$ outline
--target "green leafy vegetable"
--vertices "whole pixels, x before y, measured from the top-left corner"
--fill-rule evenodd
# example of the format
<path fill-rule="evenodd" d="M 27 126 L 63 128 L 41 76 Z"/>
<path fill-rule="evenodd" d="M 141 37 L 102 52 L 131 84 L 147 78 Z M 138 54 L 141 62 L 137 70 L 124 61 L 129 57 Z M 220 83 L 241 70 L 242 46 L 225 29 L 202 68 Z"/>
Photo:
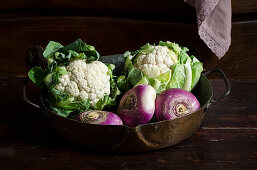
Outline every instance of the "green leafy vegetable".
<path fill-rule="evenodd" d="M 184 64 L 186 76 L 185 81 L 183 86 L 183 90 L 184 89 L 188 91 L 191 91 L 192 77 L 191 63 L 191 59 L 189 58 L 188 57 L 185 64 Z"/>
<path fill-rule="evenodd" d="M 59 43 L 54 41 L 50 41 L 46 47 L 43 53 L 44 58 L 48 59 L 49 57 L 61 48 L 64 46 Z"/>
<path fill-rule="evenodd" d="M 174 52 L 175 52 L 176 55 L 179 55 L 181 51 L 181 47 L 177 44 L 172 42 L 167 41 L 167 42 L 160 41 L 159 44 L 159 45 L 163 46 L 167 46 L 169 48 Z"/>
<path fill-rule="evenodd" d="M 171 79 L 168 84 L 167 87 L 167 89 L 174 88 L 183 88 L 184 83 L 185 79 L 185 70 L 184 65 L 180 64 L 175 64 L 177 65 L 173 65 L 172 68 L 172 75 Z"/>
<path fill-rule="evenodd" d="M 75 59 L 86 59 L 88 63 L 89 62 L 95 61 L 99 59 L 100 55 L 95 49 L 94 47 L 85 43 L 80 39 L 77 39 L 76 41 L 66 46 L 62 46 L 59 42 L 50 41 L 42 55 L 48 60 L 48 67 L 50 70 L 50 72 L 54 71 L 59 65 L 63 64 L 63 65 L 67 64 L 70 60 Z"/>
<path fill-rule="evenodd" d="M 51 106 L 52 109 L 59 115 L 64 117 L 68 117 L 68 116 L 72 118 L 75 118 L 79 113 L 90 110 L 92 109 L 90 103 L 89 99 L 84 101 L 73 101 L 68 104 L 62 106 L 52 105 Z M 51 103 L 53 102 L 48 102 Z"/>
<path fill-rule="evenodd" d="M 111 64 L 109 64 L 107 65 L 108 69 L 108 73 L 107 73 L 110 77 L 110 85 L 111 89 L 110 96 L 113 100 L 114 99 L 118 96 L 116 95 L 120 95 L 120 91 L 117 85 L 116 78 L 117 80 L 117 77 L 113 75 L 113 70 L 115 69 L 115 65 Z"/>
<path fill-rule="evenodd" d="M 105 94 L 105 96 L 103 98 L 99 99 L 95 106 L 94 105 L 95 110 L 104 110 L 102 109 L 106 106 L 114 106 L 116 105 L 116 101 L 115 98 L 111 98 L 109 95 Z"/>
<path fill-rule="evenodd" d="M 193 89 L 196 85 L 198 82 L 200 78 L 201 73 L 203 70 L 203 63 L 199 62 L 194 56 L 192 56 L 193 60 L 192 58 L 193 61 L 192 66 L 192 82 L 191 89 Z"/>
<path fill-rule="evenodd" d="M 79 39 L 74 42 L 66 46 L 59 49 L 58 52 L 65 54 L 66 54 L 66 58 L 68 55 L 68 59 L 71 56 L 75 56 L 76 58 L 87 59 L 88 62 L 94 61 L 99 59 L 100 55 L 99 54 L 95 49 L 94 47 L 85 43 L 80 39 Z M 83 54 L 83 55 L 80 54 L 84 53 Z M 77 54 L 80 53 L 79 55 Z"/>
<path fill-rule="evenodd" d="M 41 69 L 43 68 L 39 67 L 33 67 L 28 73 L 29 78 L 34 82 L 32 83 L 34 83 L 41 88 L 45 87 L 44 86 L 44 82 L 43 80 L 46 74 L 46 72 Z"/>
<path fill-rule="evenodd" d="M 203 66 L 201 62 L 197 60 L 194 56 L 190 56 L 186 53 L 189 51 L 187 47 L 180 47 L 178 44 L 167 41 L 167 42 L 160 41 L 158 46 L 166 46 L 170 50 L 169 53 L 171 59 L 176 63 L 171 66 L 170 71 L 159 75 L 161 68 L 151 67 L 141 70 L 137 69 L 136 64 L 137 64 L 137 60 L 140 55 L 145 55 L 151 53 L 154 49 L 155 45 L 151 45 L 148 43 L 140 48 L 139 50 L 132 52 L 127 51 L 124 55 L 125 61 L 124 71 L 124 75 L 121 75 L 118 79 L 118 87 L 123 91 L 127 91 L 133 87 L 139 84 L 147 84 L 151 85 L 155 89 L 158 94 L 169 88 L 182 88 L 191 91 L 195 86 L 199 80 L 201 73 L 203 70 Z M 148 60 L 146 64 L 150 64 Z"/>
<path fill-rule="evenodd" d="M 98 60 L 100 56 L 93 46 L 85 44 L 81 39 L 77 39 L 76 41 L 66 46 L 54 41 L 50 41 L 46 47 L 43 53 L 44 58 L 46 58 L 48 62 L 48 67 L 44 70 L 40 67 L 34 67 L 30 70 L 28 74 L 29 78 L 41 88 L 45 88 L 48 94 L 45 100 L 48 104 L 52 110 L 53 110 L 59 115 L 65 117 L 69 117 L 74 118 L 80 113 L 89 110 L 95 110 L 93 109 L 101 110 L 105 107 L 110 106 L 116 106 L 116 98 L 120 93 L 117 84 L 117 77 L 113 75 L 113 71 L 115 66 L 112 64 L 107 65 L 108 69 L 107 73 L 110 77 L 110 95 L 105 94 L 103 98 L 98 100 L 98 101 L 93 107 L 90 103 L 90 99 L 82 100 L 79 98 L 71 96 L 65 92 L 58 89 L 55 87 L 60 83 L 59 78 L 69 73 L 64 69 L 69 63 L 69 62 L 74 60 L 81 59 L 88 63 Z"/>

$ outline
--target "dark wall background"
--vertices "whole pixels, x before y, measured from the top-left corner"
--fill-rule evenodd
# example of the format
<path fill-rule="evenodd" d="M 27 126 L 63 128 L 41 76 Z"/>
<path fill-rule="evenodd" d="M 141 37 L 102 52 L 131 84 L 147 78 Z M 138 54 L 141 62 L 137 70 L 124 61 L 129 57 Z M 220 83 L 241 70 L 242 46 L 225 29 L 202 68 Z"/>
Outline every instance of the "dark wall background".
<path fill-rule="evenodd" d="M 101 55 L 107 55 L 119 53 L 123 53 L 127 50 L 135 50 L 146 43 L 156 43 L 160 40 L 168 40 L 176 42 L 182 45 L 192 45 L 196 46 L 201 54 L 200 59 L 204 64 L 206 70 L 216 67 L 220 67 L 230 79 L 257 79 L 257 4 L 256 0 L 232 0 L 233 19 L 232 26 L 232 45 L 226 55 L 220 60 L 212 53 L 198 36 L 196 21 L 195 10 L 181 0 L 125 0 L 96 0 L 92 1 L 84 0 L 45 0 L 43 1 L 27 0 L 0 1 L 0 77 L 21 77 L 26 76 L 30 67 L 27 63 L 26 59 L 27 55 L 27 50 L 34 45 L 46 46 L 49 40 L 59 41 L 63 44 L 67 44 L 80 37 L 86 42 L 95 46 Z"/>

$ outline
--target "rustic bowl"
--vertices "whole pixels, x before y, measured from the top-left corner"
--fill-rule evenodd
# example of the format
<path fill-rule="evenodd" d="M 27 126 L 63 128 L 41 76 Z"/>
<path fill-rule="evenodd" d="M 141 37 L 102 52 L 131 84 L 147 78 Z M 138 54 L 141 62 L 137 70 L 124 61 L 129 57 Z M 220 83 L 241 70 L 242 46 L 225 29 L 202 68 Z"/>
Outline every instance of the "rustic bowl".
<path fill-rule="evenodd" d="M 176 119 L 157 122 L 140 125 L 134 128 L 129 127 L 125 125 L 114 126 L 112 125 L 98 125 L 82 123 L 78 121 L 62 117 L 56 114 L 49 109 L 43 99 L 45 94 L 44 90 L 42 90 L 40 95 L 41 101 L 40 105 L 35 104 L 27 99 L 26 93 L 26 89 L 28 81 L 25 82 L 23 94 L 26 102 L 44 112 L 48 117 L 54 130 L 61 136 L 68 141 L 80 147 L 96 150 L 105 151 L 130 152 L 140 152 L 153 150 L 168 147 L 178 143 L 190 137 L 198 130 L 201 125 L 202 121 L 209 106 L 229 94 L 230 90 L 229 82 L 224 73 L 220 69 L 216 68 L 201 75 L 200 79 L 196 87 L 192 91 L 199 101 L 201 105 L 200 109 L 188 115 Z M 213 91 L 210 82 L 206 77 L 206 76 L 214 72 L 218 72 L 224 80 L 226 87 L 225 93 L 217 98 L 213 99 Z M 100 59 L 106 63 L 112 63 L 116 65 L 115 73 L 119 73 L 123 67 L 124 63 L 123 55 L 113 55 L 111 56 L 105 56 Z"/>

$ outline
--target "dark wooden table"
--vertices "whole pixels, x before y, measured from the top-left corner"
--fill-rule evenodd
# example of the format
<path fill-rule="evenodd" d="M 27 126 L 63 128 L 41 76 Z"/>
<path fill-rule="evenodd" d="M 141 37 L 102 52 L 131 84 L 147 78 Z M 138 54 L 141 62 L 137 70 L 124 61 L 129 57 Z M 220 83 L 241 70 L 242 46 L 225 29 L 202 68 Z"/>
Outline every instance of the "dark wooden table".
<path fill-rule="evenodd" d="M 97 152 L 82 150 L 72 146 L 61 139 L 51 128 L 46 117 L 40 112 L 23 102 L 22 97 L 22 87 L 24 78 L 0 78 L 0 106 L 1 110 L 0 117 L 0 169 L 104 169 L 185 169 L 183 168 L 191 169 L 195 168 L 204 169 L 257 169 L 257 80 L 230 80 L 232 90 L 229 96 L 214 104 L 208 110 L 201 127 L 193 136 L 178 144 L 168 148 L 145 153 L 128 154 L 106 153 Z M 222 80 L 212 80 L 215 96 L 221 94 L 224 90 L 224 84 Z M 33 86 L 29 92 L 30 99 L 37 102 L 39 90 Z"/>

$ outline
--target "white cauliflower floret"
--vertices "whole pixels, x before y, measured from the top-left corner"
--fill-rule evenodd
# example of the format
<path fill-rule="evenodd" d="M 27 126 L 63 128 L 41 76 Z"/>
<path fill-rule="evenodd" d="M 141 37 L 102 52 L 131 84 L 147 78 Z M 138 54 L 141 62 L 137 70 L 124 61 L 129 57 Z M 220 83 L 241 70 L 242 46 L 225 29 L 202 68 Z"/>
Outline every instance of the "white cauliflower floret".
<path fill-rule="evenodd" d="M 135 68 L 136 68 L 142 71 L 147 75 L 151 77 L 156 77 L 170 70 L 172 65 L 178 62 L 176 54 L 166 46 L 152 46 L 154 50 L 150 53 L 146 54 L 142 54 L 137 57 L 137 62 L 136 60 Z"/>
<path fill-rule="evenodd" d="M 65 92 L 72 96 L 77 97 L 78 96 L 80 92 L 77 85 L 74 81 L 70 81 L 70 83 L 69 81 L 66 87 L 65 85 Z"/>
<path fill-rule="evenodd" d="M 87 63 L 83 60 L 74 60 L 69 63 L 69 65 L 64 68 L 69 73 L 65 75 L 64 75 L 59 78 L 59 84 L 56 85 L 56 88 L 64 92 L 65 92 L 71 96 L 82 100 L 90 99 L 90 104 L 95 105 L 99 99 L 103 98 L 105 94 L 109 95 L 110 93 L 110 77 L 107 73 L 108 71 L 108 67 L 103 63 L 99 61 L 94 61 L 90 63 Z"/>
<path fill-rule="evenodd" d="M 88 97 L 88 96 L 87 92 L 83 91 L 81 91 L 79 95 L 79 98 L 82 99 L 87 99 Z"/>
<path fill-rule="evenodd" d="M 70 62 L 68 66 L 66 66 L 67 71 L 71 72 L 75 71 L 75 72 L 77 71 L 81 72 L 79 71 L 84 71 L 86 69 L 87 63 L 83 60 L 74 60 Z"/>

